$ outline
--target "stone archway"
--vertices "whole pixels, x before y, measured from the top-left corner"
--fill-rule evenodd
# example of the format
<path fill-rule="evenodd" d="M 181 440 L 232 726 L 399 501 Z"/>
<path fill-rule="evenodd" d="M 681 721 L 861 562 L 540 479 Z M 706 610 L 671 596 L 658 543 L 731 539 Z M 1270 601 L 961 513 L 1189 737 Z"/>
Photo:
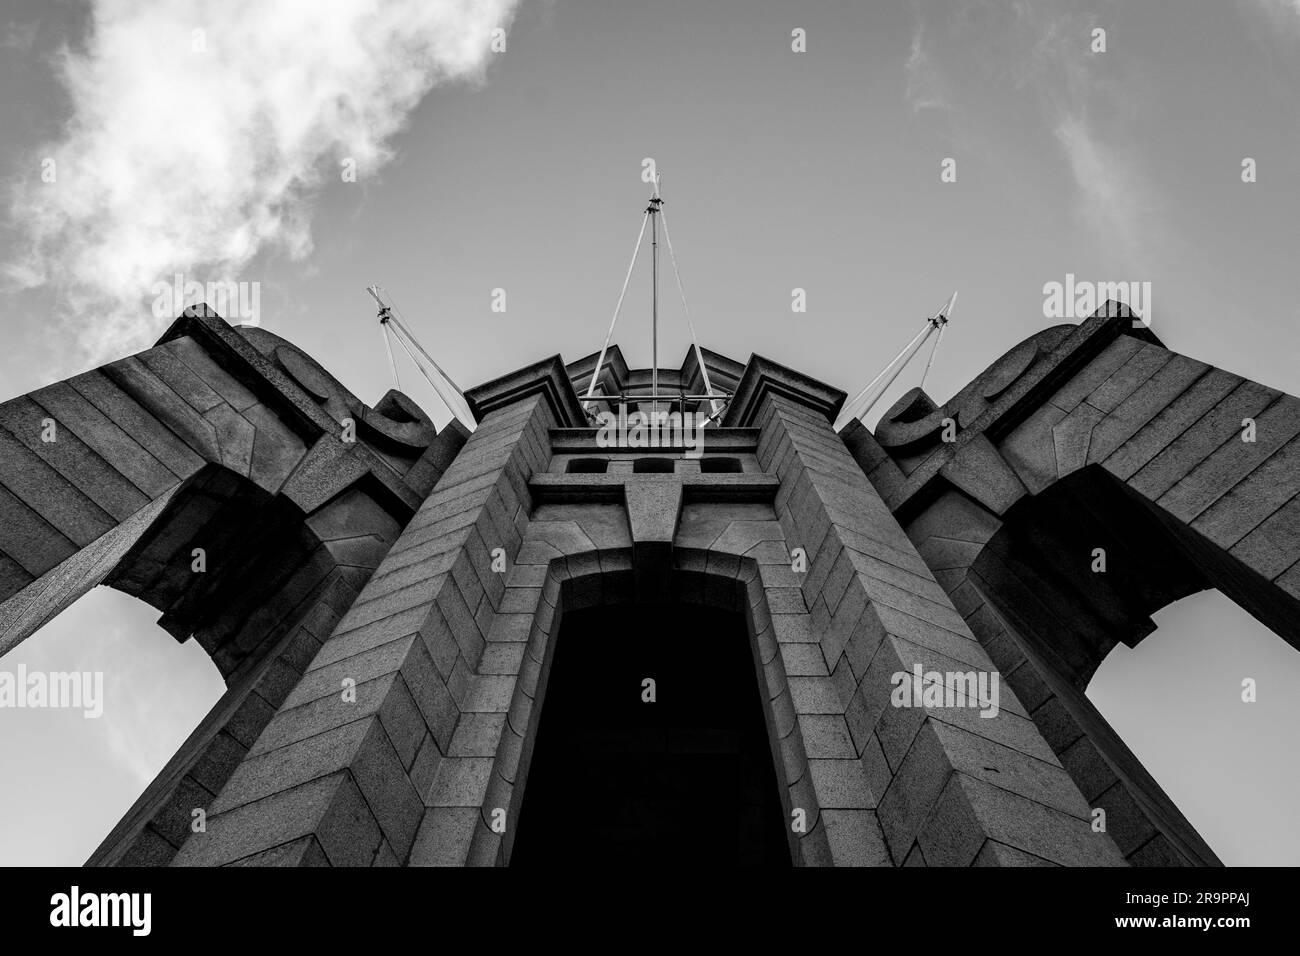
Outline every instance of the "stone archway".
<path fill-rule="evenodd" d="M 800 865 L 828 862 L 831 854 L 826 829 L 833 829 L 842 854 L 854 847 L 860 862 L 889 860 L 879 832 L 867 811 L 874 805 L 861 764 L 855 759 L 850 766 L 837 764 L 835 807 L 821 808 L 812 769 L 833 770 L 820 760 L 809 765 L 808 748 L 820 756 L 819 743 L 810 739 L 817 719 L 796 715 L 785 664 L 757 559 L 724 546 L 719 549 L 675 549 L 669 592 L 676 600 L 740 613 L 744 619 L 780 794 L 783 821 L 791 821 L 794 810 L 802 810 L 800 832 L 788 831 L 791 856 Z M 530 627 L 526 657 L 512 696 L 505 730 L 519 738 L 517 745 L 506 747 L 493 768 L 493 782 L 510 783 L 509 819 L 518 819 L 554 647 L 565 611 L 604 606 L 634 607 L 635 581 L 630 551 L 606 553 L 582 552 L 551 560 Z M 813 644 L 805 644 L 799 657 L 821 656 Z M 497 862 L 509 862 L 509 843 L 506 839 Z M 793 632 L 807 633 L 805 625 L 787 624 Z M 784 540 L 767 538 L 784 553 Z"/>
<path fill-rule="evenodd" d="M 966 621 L 1027 707 L 1042 734 L 1092 805 L 1106 809 L 1116 841 L 1131 863 L 1143 865 L 1218 865 L 1218 859 L 1084 695 L 1088 680 L 1107 651 L 1120 641 L 1133 646 L 1155 628 L 1149 615 L 1187 594 L 1215 586 L 1294 646 L 1300 647 L 1300 539 L 1295 532 L 1300 501 L 1300 400 L 1168 350 L 1123 307 L 1111 307 L 1079 326 L 1048 329 L 1014 348 L 942 408 L 915 389 L 886 414 L 874 437 L 859 427 L 846 430 L 846 439 Z M 939 438 L 944 421 L 955 423 L 955 442 Z"/>
<path fill-rule="evenodd" d="M 207 651 L 228 686 L 225 693 L 91 857 L 88 865 L 133 865 L 166 863 L 188 837 L 195 812 L 206 810 L 351 603 L 401 528 L 400 521 L 357 488 L 344 491 L 307 516 L 288 498 L 270 494 L 222 465 L 207 465 L 172 490 L 153 519 L 131 528 L 133 544 L 101 563 L 71 593 L 101 583 L 139 598 L 162 612 L 158 624 L 181 641 L 193 638 Z"/>
<path fill-rule="evenodd" d="M 827 863 L 890 863 L 872 808 L 875 804 L 862 763 L 848 746 L 834 752 L 821 727 L 821 717 L 797 715 L 785 662 L 798 660 L 796 682 L 827 671 L 802 602 L 796 612 L 788 602 L 790 552 L 779 521 L 757 519 L 740 505 L 733 518 L 720 508 L 704 527 L 692 528 L 688 518 L 676 540 L 666 581 L 655 585 L 677 601 L 741 612 L 746 624 L 786 821 L 797 807 L 802 810 L 803 833 L 788 833 L 792 857 L 800 865 Z M 564 612 L 602 606 L 633 607 L 639 590 L 632 535 L 619 504 L 542 505 L 532 514 L 506 583 L 506 594 L 517 595 L 500 609 L 489 631 L 478 672 L 506 711 L 496 740 L 477 770 L 489 778 L 481 794 L 470 799 L 471 806 L 431 806 L 422 832 L 430 838 L 412 849 L 411 865 L 440 862 L 498 865 L 508 862 L 512 820 L 518 820 L 555 642 Z M 505 809 L 505 836 L 492 829 L 493 811 Z M 773 603 L 784 612 L 773 616 Z"/>
<path fill-rule="evenodd" d="M 100 582 L 141 598 L 163 612 L 159 624 L 182 641 L 193 637 L 207 650 L 227 683 L 227 692 L 88 862 L 93 865 L 166 864 L 188 836 L 196 813 L 204 813 L 466 437 L 463 428 L 436 432 L 419 408 L 395 391 L 369 409 L 298 348 L 261 328 L 232 328 L 203 306 L 189 310 L 148 350 L 0 404 L 0 649 L 2 655 Z"/>
<path fill-rule="evenodd" d="M 792 789 L 809 770 L 788 696 L 770 699 L 767 672 L 781 666 L 770 624 L 760 632 L 742 580 L 675 569 L 663 596 L 653 604 L 631 601 L 635 586 L 629 569 L 602 571 L 600 583 L 567 576 L 562 582 L 548 641 L 530 641 L 527 652 L 544 654 L 526 727 L 514 728 L 526 737 L 507 816 L 517 824 L 506 831 L 501 855 L 503 863 L 542 862 L 561 854 L 597 865 L 653 865 L 692 859 L 703 865 L 790 865 L 802 835 L 791 830 Z M 579 608 L 581 594 L 600 596 L 597 604 Z M 814 808 L 803 809 L 808 828 L 817 824 Z M 518 839 L 529 852 L 520 857 Z"/>

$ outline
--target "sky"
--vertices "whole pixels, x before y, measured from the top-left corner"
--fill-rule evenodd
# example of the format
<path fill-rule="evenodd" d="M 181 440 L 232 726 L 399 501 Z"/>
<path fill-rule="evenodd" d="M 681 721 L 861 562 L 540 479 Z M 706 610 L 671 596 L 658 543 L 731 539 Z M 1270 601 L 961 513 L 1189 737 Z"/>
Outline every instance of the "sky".
<path fill-rule="evenodd" d="M 328 4 L 274 0 L 0 0 L 0 401 L 149 346 L 171 321 L 154 305 L 171 277 L 257 284 L 260 325 L 298 344 L 371 404 L 394 384 L 366 285 L 383 285 L 442 368 L 467 387 L 557 352 L 570 362 L 601 347 L 648 197 L 642 160 L 654 159 L 699 343 L 741 361 L 760 353 L 854 393 L 887 363 L 956 288 L 960 298 L 926 386 L 942 402 L 1014 344 L 1058 320 L 1044 315 L 1044 284 L 1066 279 L 1151 282 L 1151 327 L 1170 349 L 1300 395 L 1300 306 L 1292 276 L 1300 237 L 1300 3 L 1295 0 L 1007 0 L 852 2 L 557 0 L 337 0 Z M 1289 759 L 1300 722 L 1300 655 L 1216 593 L 1204 593 L 1159 612 L 1157 634 L 1106 659 L 1088 693 L 1226 863 L 1300 863 L 1299 771 Z M 144 604 L 99 587 L 4 659 L 3 666 L 105 671 L 107 704 L 97 721 L 62 711 L 0 711 L 0 766 L 25 768 L 0 778 L 0 863 L 81 863 L 217 698 L 223 685 L 201 649 L 166 636 Z M 649 272 L 637 269 L 614 337 L 633 366 L 650 364 Z M 659 353 L 676 366 L 691 341 L 666 283 Z M 450 416 L 407 364 L 403 386 L 440 423 Z M 920 377 L 912 366 L 868 417 L 871 422 Z M 1263 675 L 1258 703 L 1239 702 L 1241 677 Z M 791 312 L 794 289 L 805 290 L 807 312 Z"/>

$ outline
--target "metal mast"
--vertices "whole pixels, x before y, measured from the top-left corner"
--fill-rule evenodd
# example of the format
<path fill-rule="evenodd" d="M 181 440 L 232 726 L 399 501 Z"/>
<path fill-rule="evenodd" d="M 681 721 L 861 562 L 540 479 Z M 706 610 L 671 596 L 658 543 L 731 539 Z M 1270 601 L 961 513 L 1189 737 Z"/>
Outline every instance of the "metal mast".
<path fill-rule="evenodd" d="M 662 220 L 664 236 L 682 302 L 682 309 L 691 337 L 692 345 L 703 381 L 705 394 L 696 398 L 708 400 L 713 408 L 710 419 L 717 416 L 724 407 L 727 396 L 714 391 L 691 317 L 660 195 L 660 179 L 656 174 L 652 195 L 645 210 L 633 255 L 628 267 L 609 328 L 582 402 L 587 409 L 597 399 L 596 387 L 639 254 L 647 224 L 652 226 L 652 378 L 650 395 L 626 396 L 649 400 L 652 411 L 657 410 L 658 394 L 657 323 L 658 315 L 658 231 Z"/>
<path fill-rule="evenodd" d="M 380 294 L 388 294 L 377 285 L 370 285 L 366 290 L 374 299 L 379 307 L 378 318 L 392 365 L 396 381 L 397 371 L 388 337 L 390 333 L 433 389 L 446 407 L 471 432 L 475 430 L 476 424 L 473 414 L 464 398 L 463 391 L 438 364 L 416 338 L 404 321 L 400 309 L 386 301 Z M 412 346 L 432 369 L 432 373 L 411 350 Z"/>
<path fill-rule="evenodd" d="M 656 181 L 654 194 L 646 211 L 651 223 L 652 239 L 652 375 L 651 395 L 658 396 L 657 352 L 657 319 L 658 307 L 657 303 L 658 273 L 658 247 L 657 240 L 660 205 L 662 201 L 658 193 L 658 182 Z M 651 413 L 657 411 L 657 403 L 652 399 L 651 406 Z"/>
<path fill-rule="evenodd" d="M 851 421 L 865 416 L 887 391 L 927 338 L 934 333 L 938 333 L 921 379 L 922 389 L 958 295 L 955 291 L 942 309 L 926 318 L 921 330 L 896 357 L 849 402 L 845 404 L 833 427 L 837 432 Z"/>

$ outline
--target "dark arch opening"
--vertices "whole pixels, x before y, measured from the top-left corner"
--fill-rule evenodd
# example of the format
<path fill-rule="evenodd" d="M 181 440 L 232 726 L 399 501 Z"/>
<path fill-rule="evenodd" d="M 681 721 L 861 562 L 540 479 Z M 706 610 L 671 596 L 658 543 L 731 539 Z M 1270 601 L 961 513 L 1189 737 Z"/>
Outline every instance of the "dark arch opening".
<path fill-rule="evenodd" d="M 88 860 L 88 865 L 165 865 L 188 836 L 191 811 L 208 806 L 292 688 L 337 619 L 368 578 L 380 552 L 397 537 L 402 522 L 363 480 L 306 515 L 296 503 L 221 465 L 208 464 L 50 572 L 51 584 L 9 624 L 13 645 L 100 583 L 162 611 L 157 625 L 183 643 L 192 637 L 214 663 L 228 688 Z"/>
<path fill-rule="evenodd" d="M 1119 642 L 1133 647 L 1156 628 L 1151 615 L 1186 596 L 1215 587 L 1293 647 L 1300 649 L 1300 603 L 1210 540 L 1139 495 L 1099 465 L 1091 465 L 1060 480 L 1041 493 L 1021 500 L 1006 513 L 1003 526 L 972 565 L 976 574 L 1008 597 L 1018 593 L 1023 601 L 1002 600 L 1010 614 L 1047 637 L 1048 648 L 1060 660 L 1070 681 L 1082 691 L 1107 653 Z"/>
<path fill-rule="evenodd" d="M 620 605 L 568 611 L 560 624 L 510 862 L 520 866 L 566 863 L 660 865 L 789 866 L 791 855 L 746 624 L 740 613 L 689 604 Z M 654 679 L 655 702 L 643 701 L 645 678 Z"/>
<path fill-rule="evenodd" d="M 1159 628 L 1135 648 L 1116 647 L 1106 656 L 1087 688 L 1088 698 L 1228 866 L 1245 865 L 1296 866 L 1300 861 L 1300 836 L 1291 825 L 1300 785 L 1289 762 L 1274 759 L 1276 754 L 1295 752 L 1300 721 L 1300 656 L 1218 589 L 1209 589 L 1179 600 L 1153 615 Z M 1244 703 L 1243 677 L 1255 681 L 1259 690 L 1253 703 Z"/>
<path fill-rule="evenodd" d="M 50 696 L 45 707 L 1 711 L 0 765 L 15 769 L 0 786 L 0 800 L 7 810 L 0 824 L 0 866 L 80 866 L 87 860 L 161 770 L 225 690 L 224 681 L 207 652 L 194 642 L 180 644 L 156 624 L 157 611 L 141 599 L 102 585 L 86 592 L 0 661 L 0 671 L 43 673 L 52 687 L 55 673 L 73 680 L 75 706 L 55 706 L 58 697 Z M 174 819 L 177 832 L 189 826 L 188 810 Z"/>
<path fill-rule="evenodd" d="M 1298 646 L 1300 616 L 1293 599 L 1197 531 L 1139 495 L 1096 464 L 1068 475 L 1037 495 L 1021 500 L 1006 513 L 1004 523 L 971 566 L 974 581 L 1006 627 L 1009 641 L 993 641 L 988 650 L 1091 805 L 1108 810 L 1108 829 L 1129 861 L 1142 865 L 1218 865 L 1218 857 L 1085 693 L 1099 665 L 1120 642 L 1134 649 L 1157 628 L 1151 615 L 1189 596 L 1215 587 L 1292 646 Z"/>

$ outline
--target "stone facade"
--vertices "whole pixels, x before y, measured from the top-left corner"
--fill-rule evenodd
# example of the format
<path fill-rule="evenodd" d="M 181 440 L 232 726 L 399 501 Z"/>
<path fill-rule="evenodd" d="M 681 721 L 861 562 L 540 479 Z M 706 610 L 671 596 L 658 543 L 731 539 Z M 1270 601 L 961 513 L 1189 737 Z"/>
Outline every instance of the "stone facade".
<path fill-rule="evenodd" d="M 683 447 L 607 448 L 580 404 L 596 361 L 548 359 L 467 392 L 478 428 L 436 430 L 422 411 L 397 391 L 368 409 L 299 349 L 260 329 L 234 328 L 202 309 L 185 314 L 152 350 L 0 405 L 0 652 L 9 649 L 98 582 L 130 592 L 156 606 L 169 633 L 201 641 L 226 679 L 229 690 L 89 862 L 95 865 L 508 865 L 565 615 L 598 607 L 709 605 L 743 619 L 792 860 L 796 865 L 1217 865 L 1217 858 L 1083 694 L 1108 649 L 1150 634 L 1152 612 L 1193 591 L 1216 586 L 1294 645 L 1300 587 L 1300 416 L 1295 399 L 1168 351 L 1123 309 L 1108 308 L 1081 325 L 1049 328 L 1014 348 L 942 407 L 913 389 L 876 426 L 832 430 L 844 393 L 756 355 L 744 365 L 705 350 L 710 380 L 732 396 L 696 458 Z M 607 396 L 644 389 L 650 373 L 628 368 L 615 347 L 599 382 Z M 699 395 L 704 385 L 693 353 L 679 370 L 660 370 L 661 388 Z M 937 701 L 899 707 L 899 676 L 919 671 Z M 961 674 L 980 675 L 1000 690 L 952 703 Z"/>

